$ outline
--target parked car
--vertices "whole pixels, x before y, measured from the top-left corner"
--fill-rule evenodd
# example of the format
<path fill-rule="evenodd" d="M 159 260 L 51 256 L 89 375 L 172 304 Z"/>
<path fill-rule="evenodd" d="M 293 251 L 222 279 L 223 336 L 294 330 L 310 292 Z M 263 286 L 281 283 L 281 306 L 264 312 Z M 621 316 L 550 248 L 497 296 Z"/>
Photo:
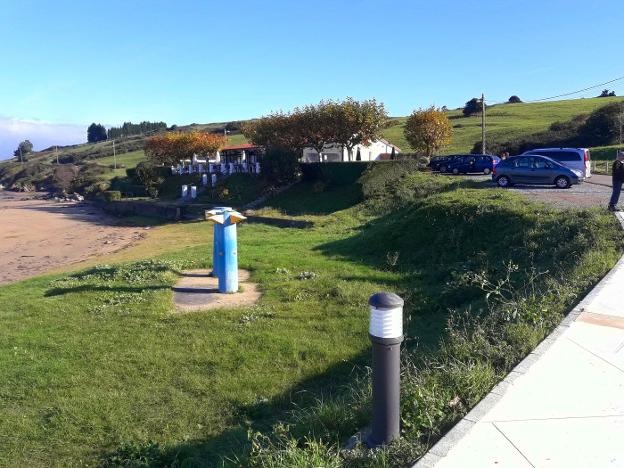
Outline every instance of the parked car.
<path fill-rule="evenodd" d="M 560 163 L 548 157 L 535 155 L 519 155 L 502 161 L 493 168 L 492 179 L 499 187 L 508 187 L 514 184 L 525 184 L 554 185 L 559 188 L 568 188 L 572 185 L 581 183 L 584 179 L 584 175 L 581 171 L 567 167 Z"/>
<path fill-rule="evenodd" d="M 429 165 L 432 171 L 446 172 L 449 164 L 457 156 L 451 155 L 449 156 L 437 156 L 432 158 Z"/>
<path fill-rule="evenodd" d="M 525 151 L 522 155 L 532 154 L 544 156 L 548 157 L 572 169 L 581 171 L 586 178 L 591 177 L 591 158 L 589 149 L 585 148 L 538 148 L 529 151 Z"/>
<path fill-rule="evenodd" d="M 487 175 L 491 173 L 496 165 L 500 162 L 500 158 L 498 156 L 490 155 L 471 155 L 458 156 L 448 163 L 446 172 L 451 172 L 454 174 L 465 173 L 483 173 Z"/>

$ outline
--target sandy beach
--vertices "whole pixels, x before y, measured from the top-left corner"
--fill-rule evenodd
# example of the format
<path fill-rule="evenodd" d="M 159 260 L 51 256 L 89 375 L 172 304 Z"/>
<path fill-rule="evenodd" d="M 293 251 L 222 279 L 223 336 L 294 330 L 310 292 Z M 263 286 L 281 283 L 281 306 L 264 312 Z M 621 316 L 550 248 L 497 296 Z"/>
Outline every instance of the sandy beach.
<path fill-rule="evenodd" d="M 40 274 L 94 257 L 101 257 L 124 248 L 143 238 L 143 229 L 118 225 L 118 220 L 85 203 L 59 202 L 52 200 L 39 199 L 42 194 L 8 192 L 0 190 L 0 285 Z"/>

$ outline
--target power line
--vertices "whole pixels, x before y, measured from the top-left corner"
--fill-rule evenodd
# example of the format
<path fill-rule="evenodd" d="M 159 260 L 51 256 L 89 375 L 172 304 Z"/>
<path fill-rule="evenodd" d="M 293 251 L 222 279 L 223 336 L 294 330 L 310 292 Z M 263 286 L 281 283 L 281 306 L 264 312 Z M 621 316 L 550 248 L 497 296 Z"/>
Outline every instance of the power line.
<path fill-rule="evenodd" d="M 528 101 L 526 102 L 537 102 L 549 100 L 572 95 L 577 94 L 582 92 L 600 87 L 617 81 L 624 80 L 624 76 L 620 76 L 620 77 L 601 83 L 594 85 L 575 91 L 561 94 L 545 98 Z"/>
<path fill-rule="evenodd" d="M 620 76 L 611 80 L 574 91 L 560 94 L 544 98 L 523 101 L 523 103 L 530 103 L 541 102 L 562 97 L 570 96 L 576 94 L 593 89 L 598 88 L 605 85 L 624 80 L 624 76 Z M 488 100 L 485 102 L 491 106 L 499 104 L 503 104 L 509 102 L 506 100 Z"/>

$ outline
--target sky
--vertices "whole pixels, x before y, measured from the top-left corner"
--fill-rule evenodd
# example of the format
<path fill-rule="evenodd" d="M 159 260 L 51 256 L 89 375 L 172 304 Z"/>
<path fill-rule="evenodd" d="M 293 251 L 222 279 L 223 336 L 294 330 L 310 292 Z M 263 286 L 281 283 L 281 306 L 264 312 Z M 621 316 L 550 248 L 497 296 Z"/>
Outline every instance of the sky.
<path fill-rule="evenodd" d="M 94 121 L 109 126 L 129 121 L 154 120 L 180 125 L 245 119 L 330 98 L 376 99 L 383 102 L 391 116 L 406 115 L 415 109 L 432 105 L 458 107 L 483 92 L 490 103 L 506 99 L 514 93 L 527 101 L 575 90 L 624 75 L 624 2 L 620 0 L 435 0 L 313 0 L 215 1 L 203 0 L 108 0 L 101 2 L 58 0 L 0 0 L 0 158 L 9 157 L 22 139 L 29 138 L 36 150 L 52 145 L 85 142 L 87 125 Z M 624 95 L 624 79 L 607 87 Z M 573 97 L 597 95 L 597 89 Z"/>

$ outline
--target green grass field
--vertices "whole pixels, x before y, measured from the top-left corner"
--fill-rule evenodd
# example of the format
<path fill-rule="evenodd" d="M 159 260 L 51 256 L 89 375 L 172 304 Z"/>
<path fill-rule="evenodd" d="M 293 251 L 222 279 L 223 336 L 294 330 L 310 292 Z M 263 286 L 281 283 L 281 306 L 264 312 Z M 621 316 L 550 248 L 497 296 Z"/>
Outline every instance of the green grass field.
<path fill-rule="evenodd" d="M 555 323 L 570 304 L 613 265 L 620 253 L 621 236 L 615 220 L 603 212 L 584 210 L 571 217 L 528 202 L 510 192 L 469 187 L 451 178 L 429 178 L 420 174 L 400 175 L 401 183 L 387 179 L 389 166 L 380 167 L 364 192 L 347 187 L 327 188 L 323 193 L 311 193 L 309 184 L 298 186 L 267 203 L 265 214 L 295 214 L 315 223 L 311 229 L 280 228 L 246 223 L 239 228 L 239 264 L 250 271 L 264 294 L 258 306 L 198 313 L 175 314 L 170 287 L 180 269 L 210 266 L 212 227 L 203 221 L 153 226 L 144 242 L 103 259 L 107 264 L 94 267 L 94 263 L 0 288 L 0 466 L 220 466 L 309 466 L 313 449 L 322 448 L 316 466 L 338 466 L 346 462 L 337 451 L 346 438 L 368 422 L 370 396 L 366 382 L 366 366 L 370 365 L 367 298 L 378 290 L 394 290 L 406 298 L 406 348 L 433 366 L 414 363 L 405 369 L 402 449 L 378 452 L 361 466 L 398 466 L 417 457 L 437 437 L 476 402 Z M 520 266 L 513 287 L 520 301 L 532 267 L 541 272 L 546 293 L 526 297 L 516 318 L 496 322 L 494 336 L 462 337 L 461 347 L 447 328 L 449 310 L 482 310 L 484 292 L 460 279 L 468 272 L 504 277 L 507 260 Z M 279 446 L 279 421 L 290 426 L 283 431 L 296 444 L 289 448 Z M 270 436 L 273 442 L 266 444 L 247 435 L 259 432 Z M 362 205 L 362 192 L 377 198 Z M 451 408 L 447 402 L 456 397 L 461 402 Z"/>
<path fill-rule="evenodd" d="M 113 166 L 116 158 L 117 166 L 117 170 L 113 170 L 110 175 L 111 180 L 114 176 L 123 177 L 126 175 L 126 169 L 134 168 L 141 162 L 146 160 L 145 152 L 142 150 L 132 151 L 134 152 L 123 153 L 116 156 L 117 157 L 110 156 L 96 159 L 98 164 L 108 166 Z"/>
<path fill-rule="evenodd" d="M 490 107 L 486 111 L 486 149 L 488 136 L 492 138 L 500 138 L 504 140 L 546 129 L 554 122 L 568 120 L 577 115 L 590 113 L 600 107 L 612 102 L 622 102 L 624 98 L 620 97 L 602 98 L 580 99 L 538 103 L 501 104 Z M 481 116 L 463 117 L 461 110 L 448 111 L 453 127 L 453 137 L 451 145 L 443 150 L 442 154 L 464 153 L 469 152 L 475 143 L 481 139 Z M 395 124 L 384 131 L 384 136 L 390 141 L 398 145 L 405 153 L 413 150 L 404 138 L 403 132 L 405 117 L 395 119 Z"/>

